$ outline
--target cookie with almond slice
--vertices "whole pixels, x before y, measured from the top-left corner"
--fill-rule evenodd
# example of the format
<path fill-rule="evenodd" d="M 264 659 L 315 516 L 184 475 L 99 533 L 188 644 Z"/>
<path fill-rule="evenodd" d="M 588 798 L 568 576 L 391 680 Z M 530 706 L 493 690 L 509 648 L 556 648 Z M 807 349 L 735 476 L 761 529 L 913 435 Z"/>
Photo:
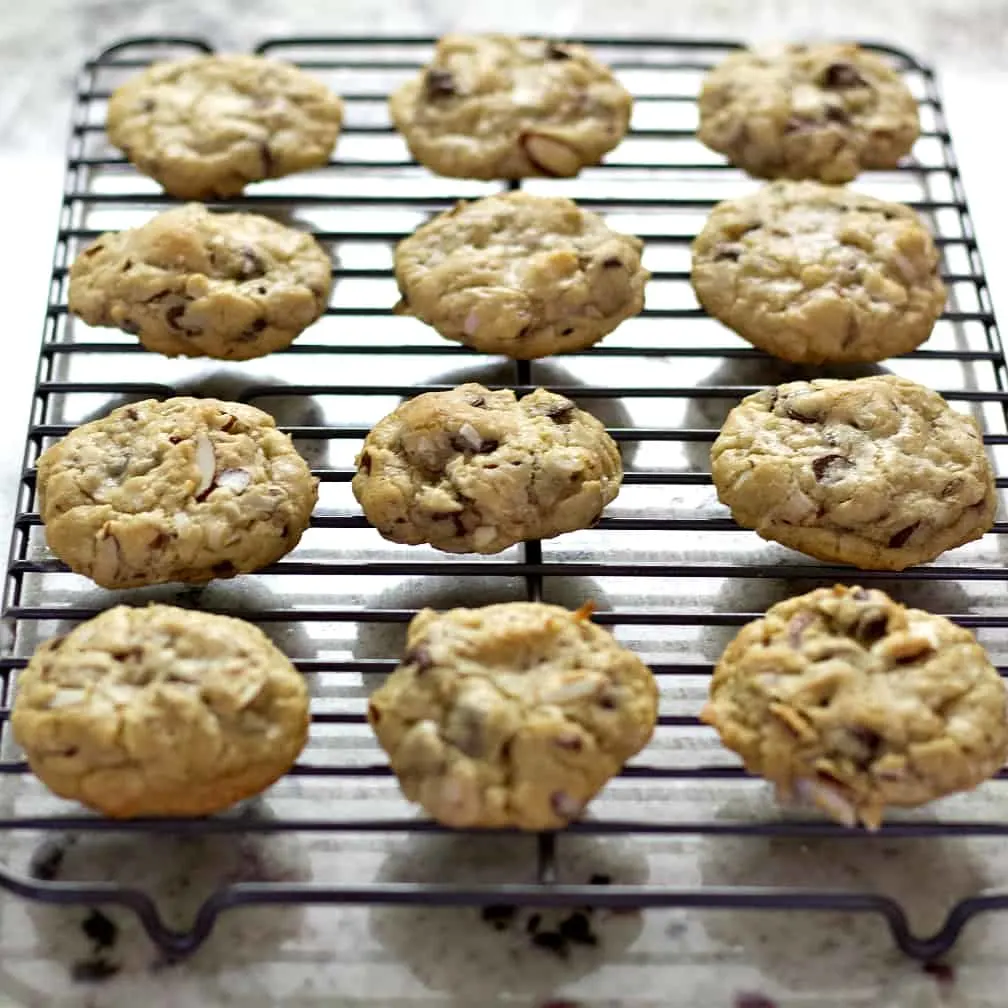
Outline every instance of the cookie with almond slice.
<path fill-rule="evenodd" d="M 16 740 L 24 750 L 32 770 L 51 791 L 113 817 L 206 816 L 261 792 L 289 769 L 307 741 L 309 722 L 308 690 L 300 673 L 257 627 L 238 619 L 163 605 L 142 607 L 116 606 L 39 647 L 19 676 L 10 723 Z"/>
<path fill-rule="evenodd" d="M 273 418 L 255 407 L 212 399 L 181 397 L 161 401 L 147 400 L 118 408 L 105 417 L 80 426 L 44 452 L 38 460 L 39 509 L 50 549 L 74 571 L 107 588 L 127 588 L 166 582 L 204 583 L 265 567 L 294 549 L 308 525 L 317 497 L 317 481 L 287 435 L 277 430 Z"/>
<path fill-rule="evenodd" d="M 817 590 L 773 605 L 763 617 L 746 625 L 725 650 L 712 676 L 709 699 L 700 717 L 717 730 L 724 745 L 740 754 L 747 769 L 774 783 L 781 798 L 813 804 L 840 823 L 877 829 L 887 806 L 914 807 L 956 792 L 970 790 L 996 773 L 1008 757 L 1008 725 L 1005 685 L 971 632 L 940 616 L 902 606 L 878 590 L 838 586 Z"/>
<path fill-rule="evenodd" d="M 649 741 L 657 720 L 657 688 L 653 674 L 641 660 L 590 619 L 590 604 L 576 611 L 540 603 L 516 602 L 442 612 L 423 610 L 410 622 L 406 651 L 399 666 L 371 697 L 367 716 L 407 798 L 418 803 L 440 823 L 460 828 L 558 829 L 577 818 L 606 783 Z"/>

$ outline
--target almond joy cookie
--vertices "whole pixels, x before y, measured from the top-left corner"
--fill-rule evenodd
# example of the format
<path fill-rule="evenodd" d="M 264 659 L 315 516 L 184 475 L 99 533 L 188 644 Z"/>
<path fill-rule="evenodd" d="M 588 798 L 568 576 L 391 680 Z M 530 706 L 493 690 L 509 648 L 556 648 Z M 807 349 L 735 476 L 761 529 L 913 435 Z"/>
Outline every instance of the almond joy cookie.
<path fill-rule="evenodd" d="M 939 274 L 940 257 L 928 228 L 911 208 L 819 182 L 782 182 L 769 184 L 752 195 L 717 204 L 693 244 L 691 281 L 701 306 L 759 349 L 783 359 L 807 364 L 873 362 L 912 351 L 928 338 L 945 304 L 946 291 Z"/>
<path fill-rule="evenodd" d="M 205 55 L 174 61 L 157 62 L 116 89 L 110 98 L 107 120 L 108 139 L 142 172 L 158 181 L 170 195 L 185 199 L 227 198 L 241 194 L 247 183 L 286 175 L 325 164 L 334 148 L 342 122 L 342 101 L 321 83 L 291 64 L 252 55 Z"/>
<path fill-rule="evenodd" d="M 390 98 L 391 118 L 417 160 L 440 175 L 482 179 L 576 175 L 582 166 L 595 164 L 619 143 L 628 129 L 632 100 L 625 88 L 582 45 L 500 35 L 452 35 L 438 41 L 431 63 L 416 78 L 401 86 Z"/>
<path fill-rule="evenodd" d="M 424 610 L 411 621 L 403 661 L 369 700 L 368 718 L 408 800 L 419 802 L 435 820 L 452 827 L 558 829 L 577 817 L 601 788 L 649 741 L 657 721 L 657 689 L 653 674 L 639 658 L 590 621 L 590 605 L 575 612 L 550 604 L 516 602 L 442 612 Z"/>
<path fill-rule="evenodd" d="M 308 525 L 317 496 L 317 481 L 287 435 L 277 430 L 272 417 L 250 405 L 184 397 L 163 401 L 149 400 L 118 408 L 105 417 L 80 426 L 44 452 L 38 460 L 39 508 L 49 548 L 72 569 L 106 588 L 126 588 L 172 581 L 202 583 L 260 569 L 294 549 Z"/>
<path fill-rule="evenodd" d="M 641 265 L 642 241 L 610 230 L 600 216 L 584 210 L 568 199 L 512 192 L 461 204 L 429 221 L 399 243 L 395 253 L 395 273 L 402 299 L 396 310 L 420 318 L 445 337 L 484 352 L 504 354 L 514 359 L 529 359 L 588 348 L 644 307 L 644 287 L 651 274 Z"/>
<path fill-rule="evenodd" d="M 769 178 L 818 179 L 832 184 L 855 179 L 861 170 L 893 168 L 911 149 L 920 131 L 917 103 L 896 71 L 881 57 L 852 44 L 827 44 L 774 46 L 733 53 L 707 75 L 699 99 L 699 140 L 754 176 Z"/>
<path fill-rule="evenodd" d="M 898 570 L 933 559 L 943 552 L 979 538 L 992 527 L 997 505 L 994 475 L 976 421 L 951 409 L 939 393 L 897 376 L 883 375 L 851 380 L 818 380 L 785 384 L 746 397 L 729 415 L 711 450 L 713 480 L 720 500 L 730 507 L 735 521 L 763 536 L 827 562 L 847 563 L 864 569 Z"/>
<path fill-rule="evenodd" d="M 116 327 L 136 335 L 147 349 L 170 356 L 207 357 L 228 360 L 247 360 L 284 348 L 325 311 L 331 287 L 331 260 L 313 236 L 258 215 L 240 213 L 212 214 L 202 204 L 190 204 L 161 213 L 138 228 L 104 234 L 80 253 L 70 268 L 68 310 L 90 325 Z"/>
<path fill-rule="evenodd" d="M 257 627 L 238 619 L 163 605 L 141 607 L 117 606 L 40 646 L 19 676 L 10 725 L 34 773 L 55 793 L 117 818 L 148 816 L 205 816 L 261 792 L 289 769 L 307 741 L 309 724 L 308 690 L 300 673 Z"/>
<path fill-rule="evenodd" d="M 914 806 L 976 786 L 999 771 L 1008 755 L 1005 685 L 971 632 L 940 616 L 899 605 L 881 591 L 842 586 L 819 590 L 773 605 L 762 618 L 747 624 L 728 646 L 715 669 L 702 719 L 717 729 L 724 744 L 741 755 L 747 769 L 772 781 L 782 799 L 812 803 L 840 823 L 878 828 L 886 806 Z"/>
<path fill-rule="evenodd" d="M 447 552 L 496 553 L 520 541 L 547 538 L 590 526 L 619 491 L 623 471 L 618 448 L 599 421 L 562 396 L 539 388 L 518 401 L 511 390 L 492 391 L 474 382 L 443 392 L 424 393 L 408 401 L 378 423 L 366 437 L 351 487 L 368 520 L 388 540 L 408 544 L 428 543 Z"/>

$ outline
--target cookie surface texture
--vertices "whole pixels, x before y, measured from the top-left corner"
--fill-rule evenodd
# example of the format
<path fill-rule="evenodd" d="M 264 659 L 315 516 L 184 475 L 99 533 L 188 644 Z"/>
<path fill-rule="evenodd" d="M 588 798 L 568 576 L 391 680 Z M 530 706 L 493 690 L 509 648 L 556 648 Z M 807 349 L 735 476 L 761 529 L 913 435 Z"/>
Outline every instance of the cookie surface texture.
<path fill-rule="evenodd" d="M 796 597 L 773 606 L 763 617 L 745 626 L 725 651 L 716 668 L 702 719 L 716 728 L 724 744 L 741 755 L 747 769 L 775 783 L 782 798 L 813 803 L 837 821 L 877 828 L 886 806 L 916 806 L 951 793 L 971 789 L 1000 769 L 1008 753 L 1005 686 L 972 633 L 937 615 L 899 605 L 881 591 L 837 586 Z"/>
<path fill-rule="evenodd" d="M 822 379 L 785 384 L 747 397 L 729 415 L 711 450 L 712 472 L 718 496 L 739 523 L 763 536 L 827 562 L 849 563 L 865 569 L 898 570 L 933 559 L 943 552 L 978 538 L 991 528 L 997 507 L 994 475 L 975 421 L 951 409 L 939 393 L 897 376 L 881 375 L 846 381 Z"/>
<path fill-rule="evenodd" d="M 138 228 L 105 234 L 83 249 L 70 268 L 68 309 L 90 325 L 115 327 L 136 335 L 146 348 L 166 355 L 241 360 L 259 357 L 286 347 L 325 312 L 331 288 L 331 258 L 312 236 L 258 215 L 239 213 L 211 213 L 201 204 L 189 204 L 160 214 Z"/>
<path fill-rule="evenodd" d="M 583 166 L 595 164 L 621 141 L 629 126 L 632 98 L 611 72 L 581 45 L 499 35 L 447 35 L 437 43 L 432 61 L 417 77 L 402 85 L 390 98 L 390 112 L 394 125 L 403 135 L 415 159 L 441 175 L 481 179 L 514 179 L 535 176 L 574 176 Z"/>
<path fill-rule="evenodd" d="M 531 830 L 560 828 L 578 816 L 592 798 L 650 738 L 656 722 L 657 690 L 652 673 L 640 660 L 589 619 L 586 613 L 538 603 L 504 603 L 476 609 L 457 609 L 441 613 L 424 609 L 411 623 L 403 662 L 371 697 L 368 717 L 407 798 L 420 803 L 435 820 L 454 827 L 514 827 Z"/>
<path fill-rule="evenodd" d="M 519 400 L 510 390 L 491 391 L 478 384 L 467 384 L 445 392 L 426 393 L 409 400 L 377 424 L 366 437 L 351 486 L 368 519 L 387 540 L 407 544 L 427 543 L 446 552 L 496 553 L 522 540 L 548 538 L 592 525 L 619 490 L 623 470 L 618 449 L 599 421 L 562 396 L 539 389 Z"/>
<path fill-rule="evenodd" d="M 904 81 L 886 60 L 853 44 L 831 44 L 771 46 L 732 54 L 706 76 L 700 92 L 698 137 L 708 147 L 727 156 L 734 165 L 757 177 L 810 179 L 839 184 L 855 178 L 863 169 L 892 169 L 911 149 L 920 132 L 917 104 Z"/>
<path fill-rule="evenodd" d="M 106 417 L 82 425 L 41 454 L 38 463 L 39 508 L 49 548 L 73 570 L 110 589 L 174 581 L 200 583 L 262 568 L 294 549 L 308 525 L 317 496 L 317 481 L 287 435 L 277 430 L 272 417 L 250 405 L 181 397 L 162 401 L 148 400 L 116 409 Z"/>
<path fill-rule="evenodd" d="M 40 646 L 19 678 L 11 725 L 34 773 L 57 795 L 77 801 L 112 817 L 209 815 L 264 790 L 291 767 L 307 740 L 309 720 L 308 692 L 302 676 L 258 628 L 238 619 L 161 605 L 142 608 L 117 606 Z"/>
<path fill-rule="evenodd" d="M 912 351 L 928 338 L 944 306 L 947 294 L 939 272 L 940 258 L 931 234 L 914 210 L 845 189 L 812 182 L 776 182 L 749 196 L 717 204 L 693 245 L 691 281 L 700 303 L 708 312 L 757 347 L 777 357 L 802 364 L 872 362 Z"/>
<path fill-rule="evenodd" d="M 571 200 L 514 192 L 459 205 L 437 217 L 400 242 L 395 252 L 395 272 L 402 299 L 397 311 L 418 317 L 447 338 L 488 353 L 500 353 L 519 360 L 588 348 L 644 307 L 644 287 L 650 275 L 641 264 L 642 243 L 638 238 L 611 231 L 598 215 L 578 208 Z"/>
<path fill-rule="evenodd" d="M 157 180 L 170 195 L 185 199 L 227 198 L 241 194 L 247 183 L 281 176 L 325 165 L 336 143 L 342 122 L 342 101 L 318 81 L 293 65 L 252 55 L 206 55 L 175 61 L 158 62 L 117 88 L 110 99 L 107 120 L 108 138 L 141 172 Z"/>

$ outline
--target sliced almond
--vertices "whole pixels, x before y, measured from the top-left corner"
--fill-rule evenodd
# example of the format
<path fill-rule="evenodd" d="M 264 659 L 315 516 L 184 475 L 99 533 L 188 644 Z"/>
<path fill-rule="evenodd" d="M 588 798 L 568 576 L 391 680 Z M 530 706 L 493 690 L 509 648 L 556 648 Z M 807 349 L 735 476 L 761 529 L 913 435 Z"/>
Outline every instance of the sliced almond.
<path fill-rule="evenodd" d="M 528 132 L 520 135 L 519 142 L 526 156 L 536 169 L 546 175 L 560 177 L 574 176 L 582 165 L 582 159 L 578 151 L 565 142 L 545 134 Z"/>
<path fill-rule="evenodd" d="M 483 443 L 483 438 L 472 424 L 466 422 L 461 425 L 458 432 L 460 437 L 471 446 L 474 451 L 479 451 Z"/>
<path fill-rule="evenodd" d="M 218 474 L 216 480 L 217 486 L 227 488 L 238 494 L 244 491 L 249 485 L 251 481 L 251 474 L 246 470 L 238 468 L 233 468 L 224 470 Z"/>
<path fill-rule="evenodd" d="M 82 702 L 86 698 L 87 694 L 86 690 L 74 688 L 58 689 L 55 694 L 49 699 L 48 706 L 51 710 L 75 705 Z"/>
<path fill-rule="evenodd" d="M 593 678 L 580 678 L 562 682 L 555 686 L 542 692 L 540 696 L 541 703 L 552 704 L 567 703 L 593 695 L 598 691 L 600 684 L 598 680 Z"/>
<path fill-rule="evenodd" d="M 838 790 L 823 782 L 799 778 L 795 783 L 795 790 L 801 800 L 818 808 L 832 819 L 848 827 L 855 827 L 858 823 L 858 815 L 855 808 Z"/>
<path fill-rule="evenodd" d="M 198 499 L 202 498 L 209 490 L 213 483 L 216 467 L 216 459 L 212 444 L 206 434 L 198 434 L 195 439 L 196 445 L 195 460 L 199 476 L 199 481 L 193 495 Z"/>

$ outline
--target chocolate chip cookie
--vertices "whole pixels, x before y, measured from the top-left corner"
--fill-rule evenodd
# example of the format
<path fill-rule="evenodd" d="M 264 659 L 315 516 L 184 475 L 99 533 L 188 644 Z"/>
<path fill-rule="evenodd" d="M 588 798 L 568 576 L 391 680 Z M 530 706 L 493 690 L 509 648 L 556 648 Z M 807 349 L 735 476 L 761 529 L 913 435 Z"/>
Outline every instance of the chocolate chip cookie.
<path fill-rule="evenodd" d="M 107 136 L 141 172 L 157 180 L 170 195 L 186 199 L 228 198 L 240 195 L 247 183 L 286 175 L 326 164 L 335 145 L 342 122 L 342 101 L 325 86 L 293 65 L 252 55 L 205 55 L 174 61 L 157 62 L 119 87 L 111 95 L 107 117 Z"/>
<path fill-rule="evenodd" d="M 252 406 L 210 399 L 181 397 L 163 401 L 149 400 L 118 408 L 104 418 L 84 424 L 45 451 L 38 460 L 39 508 L 49 548 L 72 569 L 106 588 L 126 588 L 172 581 L 202 583 L 260 569 L 295 548 L 308 524 L 317 496 L 317 482 L 287 436 L 276 429 L 273 418 Z"/>
<path fill-rule="evenodd" d="M 566 199 L 512 192 L 457 205 L 424 225 L 397 245 L 394 271 L 402 298 L 397 312 L 414 315 L 436 328 L 442 336 L 488 353 L 501 353 L 515 359 L 528 359 L 587 348 L 642 309 L 649 272 L 641 266 L 642 241 L 610 230 L 601 218 Z"/>
<path fill-rule="evenodd" d="M 840 184 L 856 177 L 861 170 L 894 168 L 911 149 L 920 131 L 917 103 L 896 71 L 881 57 L 848 42 L 808 45 L 788 45 L 741 51 L 731 55 L 706 76 L 699 97 L 699 139 L 710 148 L 726 155 L 733 164 L 758 177 L 808 179 Z"/>
<path fill-rule="evenodd" d="M 241 360 L 256 358 L 287 346 L 325 311 L 331 287 L 331 262 L 323 247 L 310 235 L 257 215 L 240 213 L 212 214 L 202 204 L 190 204 L 161 213 L 138 228 L 104 234 L 81 252 L 70 268 L 68 309 L 90 325 L 116 327 L 136 335 L 146 348 L 166 355 Z"/>
<path fill-rule="evenodd" d="M 878 828 L 886 806 L 916 806 L 955 792 L 969 790 L 998 771 L 1008 755 L 1005 686 L 972 633 L 939 616 L 899 605 L 881 591 L 838 586 L 821 589 L 774 605 L 763 617 L 745 626 L 727 648 L 715 670 L 702 719 L 716 728 L 724 745 L 740 754 L 748 770 L 774 782 L 782 799 L 810 802 L 841 823 Z"/>
<path fill-rule="evenodd" d="M 811 182 L 782 182 L 770 184 L 753 195 L 717 204 L 693 245 L 692 284 L 701 305 L 711 314 L 760 349 L 785 360 L 809 364 L 871 362 L 909 352 L 927 339 L 946 302 L 946 291 L 939 274 L 940 257 L 928 229 L 912 209 L 844 189 Z"/>
<path fill-rule="evenodd" d="M 592 525 L 619 491 L 623 471 L 618 449 L 599 421 L 560 395 L 538 389 L 518 401 L 511 390 L 494 391 L 472 382 L 444 392 L 424 393 L 407 402 L 379 422 L 366 437 L 351 487 L 368 520 L 390 541 L 412 545 L 426 543 L 446 552 L 494 554 L 520 541 L 549 538 Z"/>
<path fill-rule="evenodd" d="M 432 171 L 445 176 L 486 179 L 576 175 L 583 166 L 595 164 L 623 138 L 629 125 L 632 96 L 582 45 L 494 34 L 473 36 L 451 34 L 438 41 L 431 63 L 414 79 L 401 86 L 390 98 L 390 114 L 397 129 L 403 134 L 413 156 Z"/>
<path fill-rule="evenodd" d="M 997 506 L 994 476 L 975 420 L 952 410 L 939 394 L 904 378 L 886 374 L 847 381 L 824 379 L 784 384 L 745 398 L 729 415 L 711 450 L 713 479 L 719 497 L 739 523 L 763 536 L 827 562 L 849 563 L 865 569 L 898 570 L 934 559 L 941 553 L 981 537 L 992 526 Z"/>
<path fill-rule="evenodd" d="M 515 602 L 441 612 L 423 610 L 411 622 L 403 661 L 371 698 L 367 716 L 408 800 L 419 802 L 434 819 L 452 827 L 512 827 L 529 830 L 557 829 L 578 817 L 591 799 L 650 739 L 657 720 L 657 689 L 653 675 L 639 658 L 590 621 L 590 605 L 575 612 L 550 604 Z"/>
<path fill-rule="evenodd" d="M 258 628 L 238 619 L 161 605 L 140 608 L 117 606 L 40 646 L 19 676 L 11 720 L 15 739 L 24 750 L 32 770 L 52 792 L 114 817 L 206 816 L 263 791 L 290 768 L 307 741 L 309 722 L 308 692 L 302 676 Z"/>

